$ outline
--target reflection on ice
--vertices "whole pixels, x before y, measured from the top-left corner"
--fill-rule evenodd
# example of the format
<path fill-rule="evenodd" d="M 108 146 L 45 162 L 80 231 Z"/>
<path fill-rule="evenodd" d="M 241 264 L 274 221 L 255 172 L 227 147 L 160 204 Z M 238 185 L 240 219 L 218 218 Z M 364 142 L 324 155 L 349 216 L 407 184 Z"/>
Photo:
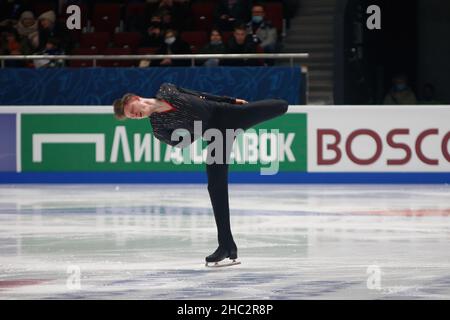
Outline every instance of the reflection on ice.
<path fill-rule="evenodd" d="M 216 230 L 205 185 L 173 185 L 48 185 L 0 186 L 0 298 L 79 298 L 212 299 L 236 299 L 421 298 L 450 299 L 450 188 L 446 186 L 333 186 L 281 185 L 230 185 L 230 200 L 233 232 L 238 246 L 241 265 L 213 270 L 204 267 L 204 257 L 216 249 Z"/>

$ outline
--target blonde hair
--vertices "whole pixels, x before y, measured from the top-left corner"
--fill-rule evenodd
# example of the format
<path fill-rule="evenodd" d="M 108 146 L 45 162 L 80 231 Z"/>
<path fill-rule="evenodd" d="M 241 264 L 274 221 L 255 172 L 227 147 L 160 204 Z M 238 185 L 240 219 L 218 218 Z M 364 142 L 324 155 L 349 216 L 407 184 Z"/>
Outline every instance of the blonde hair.
<path fill-rule="evenodd" d="M 127 118 L 124 112 L 125 107 L 126 105 L 132 98 L 137 97 L 136 95 L 131 93 L 127 93 L 122 98 L 114 100 L 113 105 L 114 115 L 116 119 L 120 120 L 124 120 Z"/>

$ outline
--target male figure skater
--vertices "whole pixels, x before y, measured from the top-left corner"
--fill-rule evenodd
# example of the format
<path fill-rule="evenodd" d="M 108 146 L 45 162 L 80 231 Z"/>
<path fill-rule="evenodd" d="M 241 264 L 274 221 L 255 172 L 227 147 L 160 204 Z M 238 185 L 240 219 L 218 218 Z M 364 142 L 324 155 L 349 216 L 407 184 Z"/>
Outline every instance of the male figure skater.
<path fill-rule="evenodd" d="M 226 136 L 225 129 L 231 129 L 236 130 L 240 129 L 245 130 L 257 124 L 284 114 L 288 109 L 288 102 L 280 99 L 268 99 L 248 103 L 244 100 L 226 96 L 218 96 L 185 88 L 169 83 L 162 83 L 154 98 L 145 98 L 132 94 L 126 94 L 120 99 L 115 100 L 113 104 L 115 117 L 119 119 L 140 119 L 149 118 L 155 137 L 168 144 L 177 147 L 185 147 L 201 136 L 194 129 L 194 121 L 201 121 L 202 127 L 202 135 L 208 128 L 215 128 L 221 132 L 224 142 Z M 217 263 L 229 257 L 232 261 L 229 265 L 237 264 L 237 248 L 232 235 L 230 223 L 228 188 L 228 165 L 231 149 L 223 145 L 222 160 L 211 163 L 207 161 L 206 168 L 208 182 L 207 186 L 211 201 L 218 233 L 218 247 L 215 252 L 205 258 L 207 267 L 209 262 L 213 262 L 215 266 L 222 266 Z M 185 129 L 190 133 L 191 137 L 188 144 L 181 142 L 177 139 L 172 139 L 172 134 L 177 129 Z M 207 153 L 213 155 L 216 149 L 214 149 Z M 207 141 L 208 149 L 213 141 Z"/>

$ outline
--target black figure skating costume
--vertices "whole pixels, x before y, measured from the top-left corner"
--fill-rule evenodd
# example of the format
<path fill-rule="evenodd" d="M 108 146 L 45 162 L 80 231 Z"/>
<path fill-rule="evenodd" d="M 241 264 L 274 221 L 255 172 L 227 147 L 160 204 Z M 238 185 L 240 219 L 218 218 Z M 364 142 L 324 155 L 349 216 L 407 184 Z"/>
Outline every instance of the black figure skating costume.
<path fill-rule="evenodd" d="M 202 135 L 208 128 L 215 128 L 221 131 L 225 138 L 225 129 L 241 129 L 245 130 L 257 124 L 284 114 L 288 109 L 288 102 L 280 99 L 270 99 L 251 102 L 244 104 L 235 104 L 236 98 L 224 96 L 219 96 L 180 87 L 170 83 L 163 83 L 157 92 L 156 98 L 166 101 L 175 108 L 167 112 L 153 113 L 150 118 L 155 137 L 173 146 L 183 147 L 187 146 L 177 140 L 172 141 L 171 136 L 173 131 L 178 128 L 185 128 L 191 135 L 191 143 L 201 135 L 194 135 L 194 121 L 202 120 Z M 232 150 L 223 146 L 223 161 L 219 163 L 206 164 L 206 169 L 208 181 L 208 189 L 214 213 L 218 234 L 218 240 L 219 246 L 215 252 L 206 258 L 206 262 L 217 262 L 226 258 L 237 259 L 237 247 L 233 239 L 230 224 L 228 188 L 228 161 Z M 214 149 L 210 154 L 214 157 Z M 214 141 L 208 141 L 208 146 Z"/>

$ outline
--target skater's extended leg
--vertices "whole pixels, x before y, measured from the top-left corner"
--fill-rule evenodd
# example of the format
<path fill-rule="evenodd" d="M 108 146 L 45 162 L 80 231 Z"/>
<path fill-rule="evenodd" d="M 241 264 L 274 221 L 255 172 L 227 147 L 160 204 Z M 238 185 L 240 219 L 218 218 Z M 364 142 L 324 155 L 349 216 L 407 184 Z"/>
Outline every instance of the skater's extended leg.
<path fill-rule="evenodd" d="M 208 189 L 214 213 L 218 234 L 218 239 L 219 245 L 227 246 L 234 243 L 231 231 L 229 213 L 228 179 L 228 163 L 218 164 L 213 164 L 207 164 Z"/>
<path fill-rule="evenodd" d="M 229 105 L 223 112 L 223 126 L 229 128 L 241 128 L 245 130 L 253 126 L 281 115 L 285 113 L 288 109 L 288 102 L 280 99 L 267 99 L 240 105 Z"/>
<path fill-rule="evenodd" d="M 217 260 L 219 261 L 229 256 L 232 258 L 237 258 L 237 248 L 232 235 L 230 223 L 229 201 L 228 188 L 228 160 L 230 155 L 231 147 L 229 152 L 223 152 L 223 157 L 221 163 L 214 163 L 206 164 L 206 169 L 208 181 L 208 189 L 213 209 L 218 235 L 219 251 L 222 250 L 222 252 L 216 252 L 216 257 L 210 257 L 211 261 Z M 211 156 L 215 157 L 215 150 L 208 150 L 211 151 Z M 212 146 L 209 142 L 208 147 Z"/>
<path fill-rule="evenodd" d="M 247 129 L 257 124 L 284 114 L 288 108 L 288 104 L 285 100 L 271 99 L 248 103 L 243 105 L 237 105 L 227 104 L 225 108 L 220 108 L 216 110 L 215 124 L 222 132 L 224 143 L 222 150 L 223 157 L 221 163 L 207 163 L 206 168 L 208 180 L 208 189 L 214 213 L 218 234 L 219 247 L 214 253 L 206 258 L 207 263 L 220 261 L 228 257 L 232 259 L 237 259 L 237 248 L 231 232 L 230 221 L 228 189 L 228 161 L 232 148 L 226 148 L 225 129 Z M 215 151 L 209 149 L 212 141 L 208 145 L 208 155 L 215 157 Z"/>

